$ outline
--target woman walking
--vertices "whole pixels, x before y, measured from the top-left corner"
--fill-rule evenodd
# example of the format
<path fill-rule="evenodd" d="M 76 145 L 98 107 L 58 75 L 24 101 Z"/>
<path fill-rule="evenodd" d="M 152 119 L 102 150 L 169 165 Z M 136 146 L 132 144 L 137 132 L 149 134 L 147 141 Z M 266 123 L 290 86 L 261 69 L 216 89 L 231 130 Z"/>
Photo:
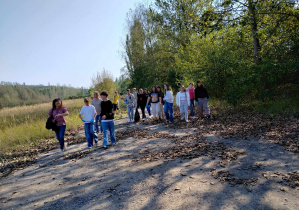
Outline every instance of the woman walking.
<path fill-rule="evenodd" d="M 164 87 L 165 91 L 165 95 L 163 101 L 164 99 L 165 104 L 164 107 L 164 111 L 166 118 L 166 122 L 172 123 L 173 121 L 173 93 L 171 87 L 170 88 L 169 84 L 165 84 Z"/>
<path fill-rule="evenodd" d="M 162 90 L 160 86 L 157 86 L 157 92 L 160 94 L 161 100 L 159 114 L 158 112 L 159 118 L 160 120 L 164 119 L 164 109 L 163 104 L 164 106 L 164 99 L 163 101 L 164 96 L 164 92 L 163 94 Z"/>
<path fill-rule="evenodd" d="M 147 104 L 151 103 L 152 110 L 153 114 L 153 116 L 157 121 L 158 119 L 158 114 L 160 110 L 161 98 L 161 97 L 157 90 L 156 86 L 152 86 L 151 90 L 151 94 L 150 92 L 147 102 Z"/>
<path fill-rule="evenodd" d="M 118 110 L 118 115 L 119 113 L 122 119 L 122 114 L 120 109 L 119 106 L 119 96 L 118 91 L 115 91 L 115 94 L 112 101 L 113 107 L 114 118 L 116 118 L 116 110 Z"/>
<path fill-rule="evenodd" d="M 149 105 L 147 102 L 146 106 L 149 117 L 151 117 L 151 105 L 149 101 Z M 148 98 L 150 94 L 150 93 L 145 87 L 144 91 L 146 95 L 146 98 Z"/>
<path fill-rule="evenodd" d="M 103 91 L 100 95 L 102 100 L 101 107 L 101 113 L 100 115 L 102 120 L 103 134 L 103 148 L 106 150 L 109 142 L 108 135 L 108 131 L 110 132 L 111 146 L 115 145 L 116 141 L 115 133 L 114 120 L 113 106 L 112 102 L 108 99 L 108 93 L 107 91 Z"/>
<path fill-rule="evenodd" d="M 144 92 L 143 93 L 143 89 L 140 89 L 138 94 L 137 95 L 137 106 L 136 111 L 138 111 L 139 106 L 142 112 L 142 117 L 143 119 L 142 118 L 143 122 L 146 118 L 145 113 L 145 108 L 147 100 L 147 98 Z"/>
<path fill-rule="evenodd" d="M 195 90 L 193 82 L 190 82 L 189 85 L 190 86 L 186 89 L 189 94 L 190 98 L 190 115 L 191 115 L 194 120 L 195 118 L 195 112 L 194 108 L 195 108 L 194 102 L 195 98 Z"/>
<path fill-rule="evenodd" d="M 66 128 L 66 124 L 65 115 L 66 117 L 69 113 L 65 107 L 63 105 L 62 100 L 58 98 L 59 99 L 54 99 L 52 103 L 52 109 L 50 109 L 49 113 L 49 117 L 53 117 L 55 122 L 56 122 L 57 129 L 55 131 L 56 137 L 60 144 L 60 148 L 62 152 L 66 150 L 66 146 L 64 142 L 64 136 Z"/>
<path fill-rule="evenodd" d="M 195 89 L 195 99 L 198 103 L 198 108 L 199 116 L 204 119 L 203 110 L 205 110 L 206 118 L 210 118 L 210 110 L 208 105 L 209 97 L 207 90 L 202 84 L 200 80 L 198 80 L 197 83 L 197 87 Z"/>
<path fill-rule="evenodd" d="M 135 99 L 134 95 L 130 93 L 130 89 L 127 89 L 127 95 L 125 97 L 125 102 L 127 105 L 128 118 L 129 118 L 128 122 L 134 122 L 134 111 L 135 103 Z"/>
<path fill-rule="evenodd" d="M 190 97 L 188 92 L 186 92 L 186 90 L 184 86 L 181 86 L 180 90 L 181 91 L 177 93 L 176 98 L 176 103 L 179 108 L 180 108 L 181 120 L 184 120 L 185 117 L 185 121 L 188 122 L 188 107 L 190 104 Z"/>

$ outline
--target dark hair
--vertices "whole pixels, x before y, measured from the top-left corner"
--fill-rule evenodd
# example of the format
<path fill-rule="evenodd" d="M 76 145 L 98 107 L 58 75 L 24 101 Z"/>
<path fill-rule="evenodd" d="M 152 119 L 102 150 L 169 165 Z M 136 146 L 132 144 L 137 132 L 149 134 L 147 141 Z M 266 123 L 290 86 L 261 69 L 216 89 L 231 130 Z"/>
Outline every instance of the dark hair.
<path fill-rule="evenodd" d="M 89 102 L 89 98 L 85 97 L 84 100 L 84 102 Z"/>
<path fill-rule="evenodd" d="M 101 95 L 108 97 L 108 92 L 104 90 L 105 91 L 102 91 L 100 95 L 103 96 Z"/>
<path fill-rule="evenodd" d="M 198 87 L 198 83 L 202 83 L 201 82 L 200 80 L 197 80 L 197 86 L 195 87 Z M 204 87 L 202 84 L 200 85 L 203 87 Z"/>
<path fill-rule="evenodd" d="M 59 99 L 54 99 L 52 102 L 52 112 L 55 108 L 56 110 L 56 103 L 58 100 Z"/>
<path fill-rule="evenodd" d="M 155 85 L 154 84 L 151 88 L 151 92 L 157 92 L 157 89 Z M 155 91 L 153 91 L 153 88 L 155 88 Z"/>

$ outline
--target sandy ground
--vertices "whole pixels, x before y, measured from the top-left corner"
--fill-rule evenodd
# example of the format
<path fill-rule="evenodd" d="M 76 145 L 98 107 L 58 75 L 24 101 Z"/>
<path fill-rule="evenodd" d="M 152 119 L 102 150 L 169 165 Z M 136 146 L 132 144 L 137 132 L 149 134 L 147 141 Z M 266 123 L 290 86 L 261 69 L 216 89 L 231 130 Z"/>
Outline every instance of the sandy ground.
<path fill-rule="evenodd" d="M 87 143 L 69 146 L 67 151 L 63 156 L 58 149 L 42 154 L 38 159 L 35 164 L 8 176 L 0 180 L 0 209 L 299 209 L 299 187 L 291 188 L 282 178 L 284 174 L 299 170 L 298 154 L 286 151 L 283 147 L 273 144 L 261 139 L 240 140 L 236 139 L 224 139 L 212 133 L 206 135 L 207 141 L 213 143 L 223 143 L 226 147 L 240 152 L 238 158 L 223 165 L 219 164 L 219 157 L 205 155 L 194 158 L 180 158 L 168 159 L 163 157 L 153 161 L 143 161 L 144 155 L 166 150 L 176 145 L 172 138 L 137 138 L 131 137 L 118 141 L 117 145 L 104 151 L 100 146 L 90 151 L 86 149 Z M 198 131 L 194 128 L 173 130 L 161 124 L 154 125 L 128 124 L 124 120 L 116 122 L 116 133 L 132 128 L 149 129 L 147 133 L 169 133 L 180 137 L 192 134 L 196 135 Z M 229 171 L 233 179 L 226 180 L 220 176 L 216 177 L 216 172 Z M 240 184 L 236 184 L 237 179 L 249 180 Z"/>

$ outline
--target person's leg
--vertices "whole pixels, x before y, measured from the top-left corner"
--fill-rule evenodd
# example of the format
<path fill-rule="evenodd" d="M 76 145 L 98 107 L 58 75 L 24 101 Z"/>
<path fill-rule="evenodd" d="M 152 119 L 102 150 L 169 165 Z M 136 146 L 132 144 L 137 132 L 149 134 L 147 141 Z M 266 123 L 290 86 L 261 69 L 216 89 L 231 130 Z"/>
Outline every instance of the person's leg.
<path fill-rule="evenodd" d="M 166 116 L 166 121 L 169 121 L 169 115 L 168 111 L 169 107 L 168 108 L 169 105 L 168 104 L 170 103 L 166 102 L 165 103 L 164 108 L 165 118 Z"/>
<path fill-rule="evenodd" d="M 96 133 L 99 132 L 99 117 L 101 116 L 97 115 L 95 119 L 94 128 L 94 130 Z"/>
<path fill-rule="evenodd" d="M 180 101 L 180 107 L 179 105 L 180 111 L 180 115 L 182 121 L 184 118 L 184 108 L 183 101 Z"/>
<path fill-rule="evenodd" d="M 147 109 L 149 116 L 151 116 L 151 105 L 149 105 L 148 104 Z"/>
<path fill-rule="evenodd" d="M 160 107 L 160 103 L 157 103 L 156 105 L 156 109 L 157 117 L 159 117 Z"/>
<path fill-rule="evenodd" d="M 199 98 L 198 101 L 198 107 L 199 115 L 200 117 L 204 117 L 203 112 L 203 99 Z"/>
<path fill-rule="evenodd" d="M 108 122 L 102 121 L 103 135 L 103 147 L 107 147 L 108 143 Z"/>
<path fill-rule="evenodd" d="M 211 115 L 210 114 L 210 109 L 208 105 L 208 100 L 209 99 L 205 98 L 203 104 L 204 109 L 207 116 Z"/>
<path fill-rule="evenodd" d="M 90 128 L 89 124 L 91 123 L 85 123 L 84 126 L 85 134 L 87 142 L 88 147 L 89 147 L 93 146 L 90 144 L 90 135 L 89 126 Z"/>
<path fill-rule="evenodd" d="M 152 113 L 153 117 L 154 118 L 158 117 L 156 115 L 156 103 L 152 103 L 151 105 L 152 109 Z"/>
<path fill-rule="evenodd" d="M 170 122 L 173 122 L 173 103 L 168 103 L 168 107 L 170 112 Z"/>
<path fill-rule="evenodd" d="M 98 135 L 96 131 L 95 130 L 95 126 L 96 125 L 92 124 L 90 130 L 92 134 L 93 138 L 95 142 L 95 144 L 98 144 Z"/>
<path fill-rule="evenodd" d="M 186 100 L 184 106 L 185 120 L 188 121 L 188 103 Z"/>
<path fill-rule="evenodd" d="M 190 99 L 190 112 L 191 116 L 195 117 L 193 116 L 195 116 L 194 107 L 194 99 Z"/>
<path fill-rule="evenodd" d="M 134 119 L 134 107 L 130 107 L 130 111 L 131 109 L 130 114 L 131 112 L 130 118 L 132 122 Z"/>
<path fill-rule="evenodd" d="M 127 106 L 127 112 L 129 121 L 129 123 L 131 119 L 130 118 L 130 107 Z"/>
<path fill-rule="evenodd" d="M 116 142 L 115 132 L 114 121 L 109 121 L 111 122 L 108 122 L 109 129 L 111 142 L 111 145 L 114 145 Z"/>
<path fill-rule="evenodd" d="M 142 117 L 143 119 L 146 118 L 145 111 L 145 106 L 142 106 L 140 107 L 142 112 Z"/>

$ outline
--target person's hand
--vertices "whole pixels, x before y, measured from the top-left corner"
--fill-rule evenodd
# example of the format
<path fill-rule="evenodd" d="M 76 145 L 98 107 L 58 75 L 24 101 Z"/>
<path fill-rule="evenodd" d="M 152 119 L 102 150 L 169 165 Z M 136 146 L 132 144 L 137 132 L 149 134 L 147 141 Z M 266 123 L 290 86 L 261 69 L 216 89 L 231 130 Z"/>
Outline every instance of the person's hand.
<path fill-rule="evenodd" d="M 163 100 L 164 101 L 165 101 L 164 97 Z"/>
<path fill-rule="evenodd" d="M 54 118 L 57 118 L 61 116 L 59 113 L 57 116 L 56 114 Z"/>
<path fill-rule="evenodd" d="M 160 102 L 160 105 L 162 105 L 162 102 Z"/>
<path fill-rule="evenodd" d="M 196 102 L 196 105 L 198 105 L 198 102 Z"/>
<path fill-rule="evenodd" d="M 102 118 L 104 121 L 106 119 L 106 115 L 103 115 Z"/>
<path fill-rule="evenodd" d="M 85 119 L 81 118 L 82 121 L 85 122 Z"/>
<path fill-rule="evenodd" d="M 90 123 L 94 123 L 95 121 L 94 117 L 93 119 L 90 120 Z"/>
<path fill-rule="evenodd" d="M 128 104 L 127 99 L 126 101 L 125 99 L 125 104 L 129 105 Z"/>
<path fill-rule="evenodd" d="M 209 99 L 206 100 L 209 101 Z"/>

